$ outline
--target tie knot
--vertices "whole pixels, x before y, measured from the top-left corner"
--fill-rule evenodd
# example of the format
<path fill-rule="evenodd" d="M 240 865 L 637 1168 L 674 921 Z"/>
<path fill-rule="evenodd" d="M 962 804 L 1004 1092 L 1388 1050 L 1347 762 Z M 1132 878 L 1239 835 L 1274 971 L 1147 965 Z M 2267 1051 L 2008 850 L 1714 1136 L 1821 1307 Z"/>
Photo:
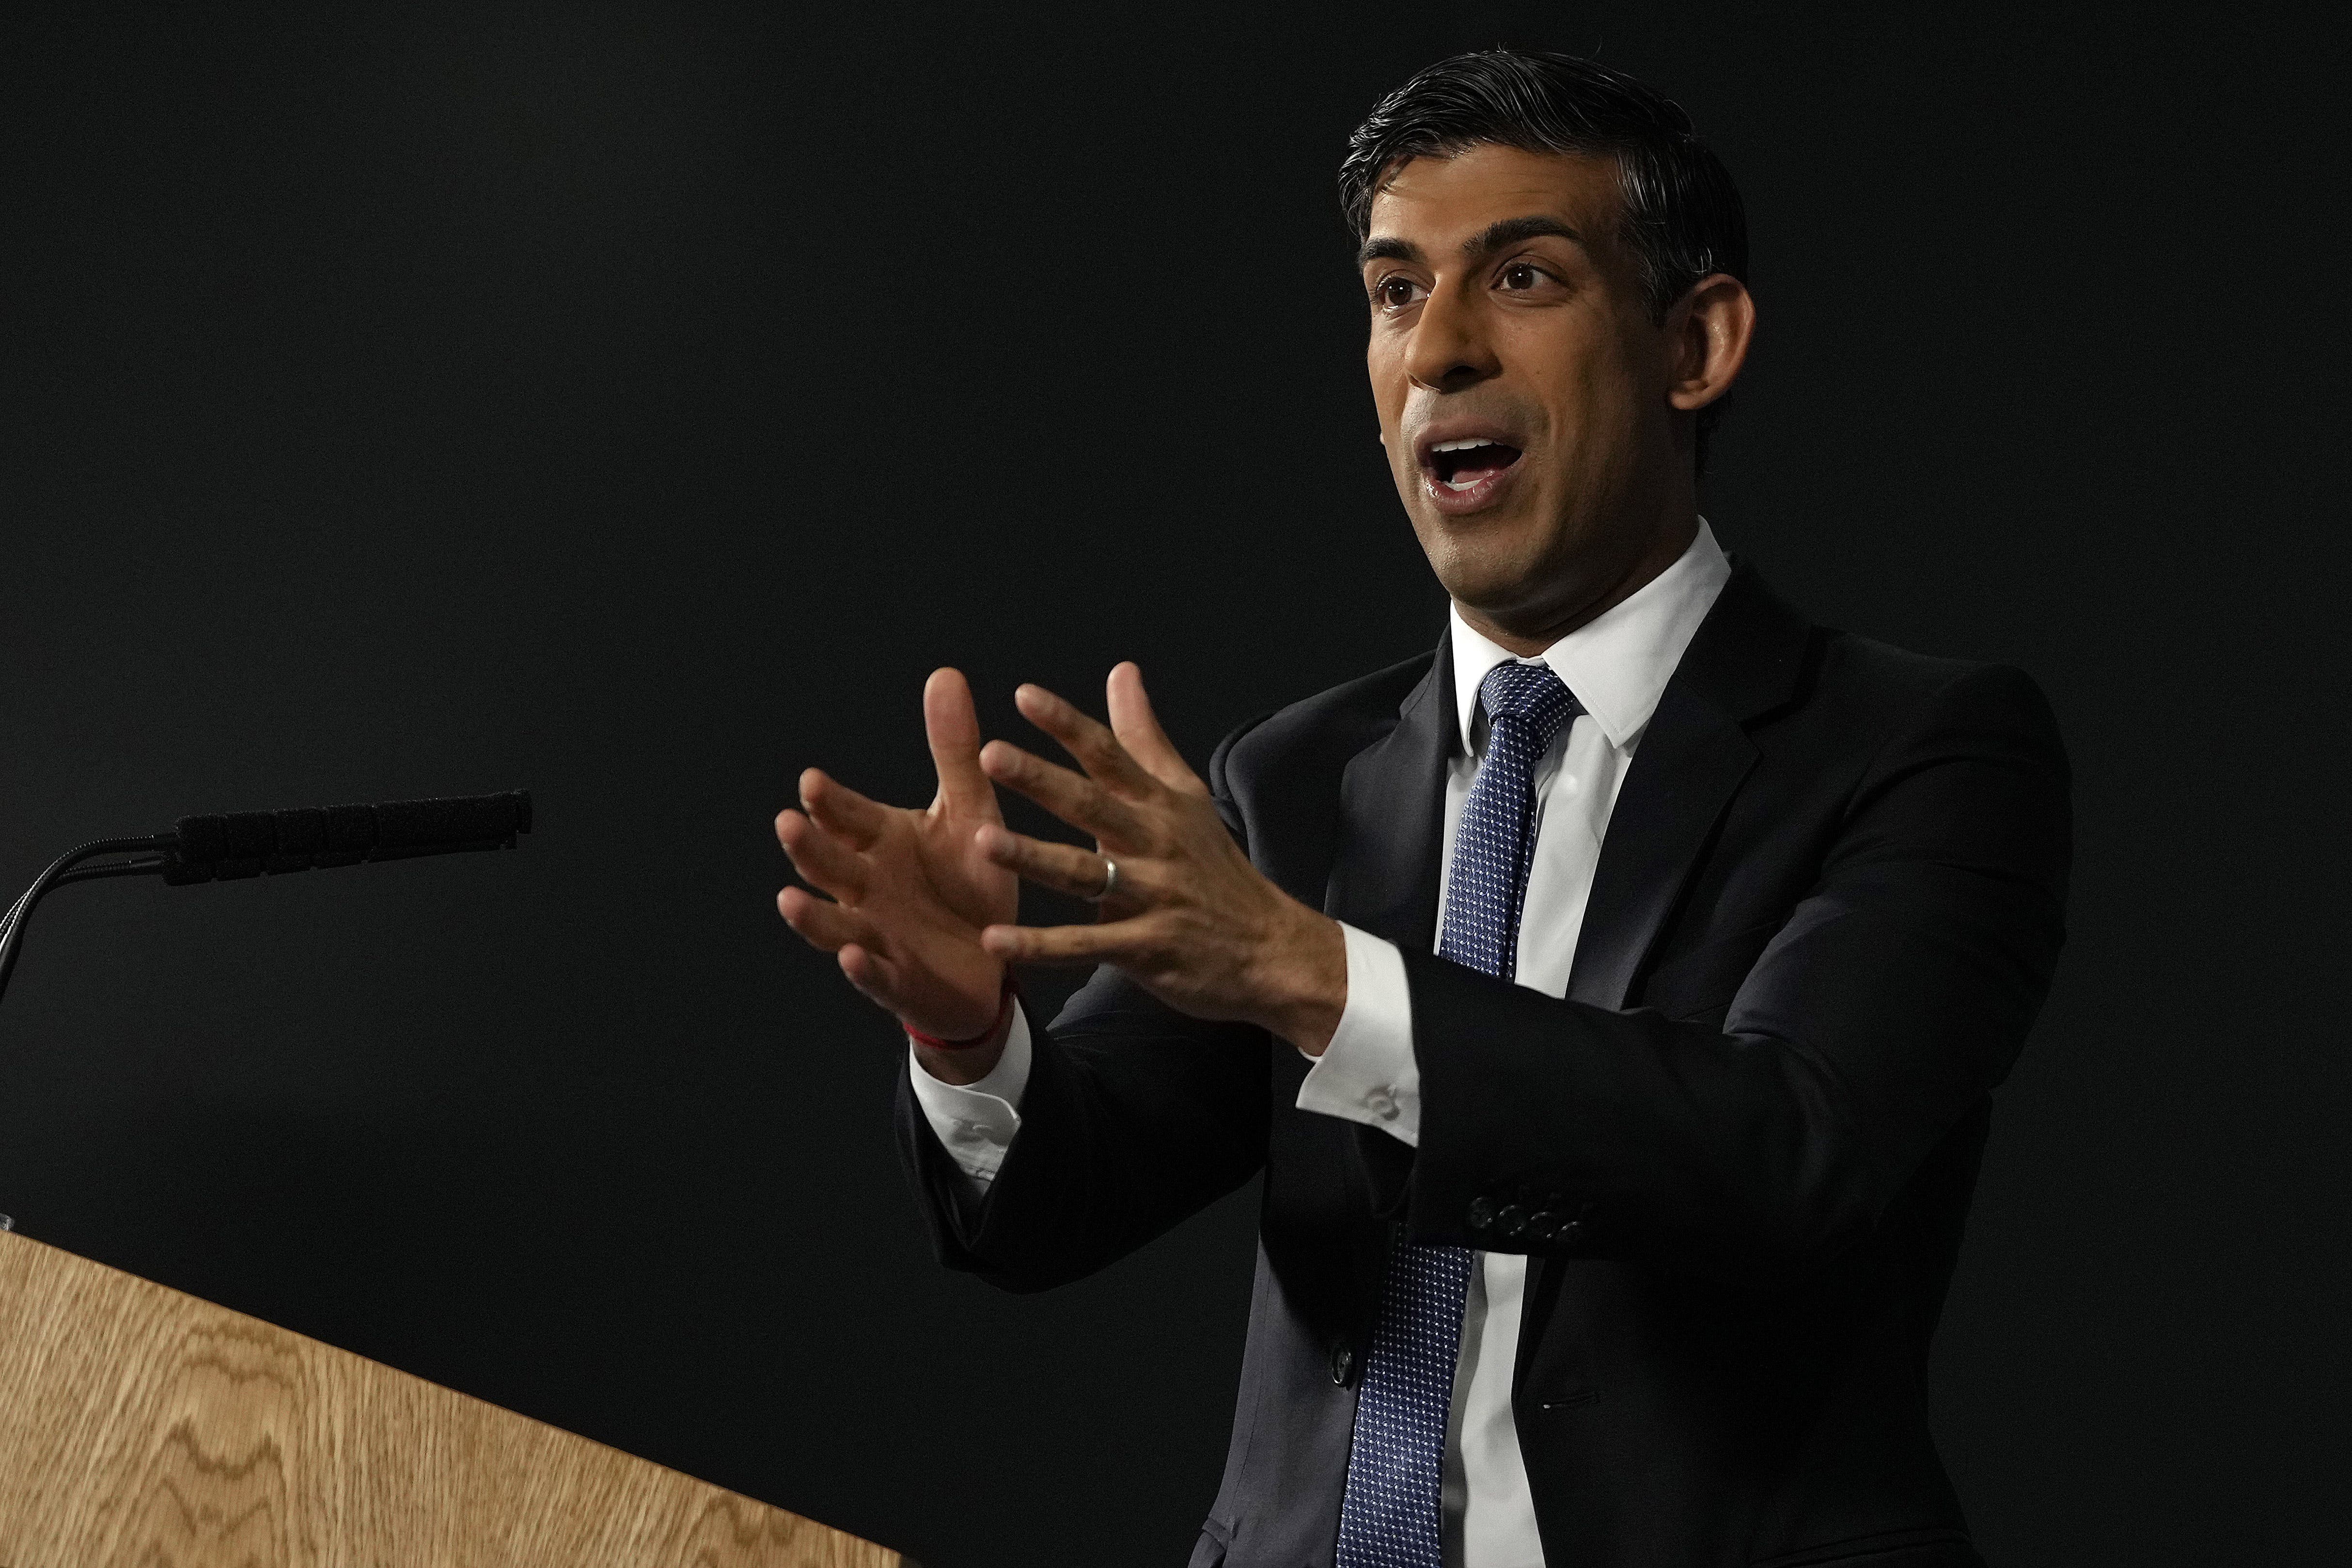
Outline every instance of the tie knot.
<path fill-rule="evenodd" d="M 1574 697 L 1548 665 L 1513 662 L 1497 665 L 1485 677 L 1480 688 L 1481 701 L 1491 723 L 1511 719 L 1528 725 L 1538 744 L 1547 744 L 1560 726 L 1583 710 Z"/>

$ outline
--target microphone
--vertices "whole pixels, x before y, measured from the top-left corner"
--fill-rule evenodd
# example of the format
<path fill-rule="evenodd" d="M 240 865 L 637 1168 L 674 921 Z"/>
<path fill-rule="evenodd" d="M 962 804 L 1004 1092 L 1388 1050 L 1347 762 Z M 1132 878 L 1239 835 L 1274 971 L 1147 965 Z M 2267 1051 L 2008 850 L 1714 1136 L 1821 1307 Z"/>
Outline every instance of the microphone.
<path fill-rule="evenodd" d="M 23 928 L 32 910 L 51 889 L 79 880 L 160 873 L 166 885 L 180 886 L 455 852 L 509 848 L 532 826 L 530 792 L 518 790 L 496 795 L 181 817 L 173 832 L 147 837 L 97 840 L 79 847 L 51 863 L 0 920 L 0 994 L 4 992 L 20 949 Z"/>
<path fill-rule="evenodd" d="M 182 817 L 160 868 L 166 884 L 175 886 L 452 852 L 514 847 L 518 835 L 531 830 L 531 802 L 527 791 L 498 795 Z"/>

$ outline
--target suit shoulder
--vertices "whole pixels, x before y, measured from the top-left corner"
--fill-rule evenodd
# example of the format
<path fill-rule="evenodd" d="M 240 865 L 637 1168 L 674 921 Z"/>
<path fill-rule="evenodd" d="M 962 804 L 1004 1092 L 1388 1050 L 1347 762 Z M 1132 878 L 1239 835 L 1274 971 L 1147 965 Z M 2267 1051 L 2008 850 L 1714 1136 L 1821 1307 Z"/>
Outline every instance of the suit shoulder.
<path fill-rule="evenodd" d="M 2023 669 L 2002 664 L 1921 654 L 1853 633 L 1821 627 L 1820 686 L 1851 699 L 1872 700 L 1901 710 L 1940 700 L 1972 703 L 2017 703 L 2047 708 L 2037 683 Z"/>
<path fill-rule="evenodd" d="M 1435 654 L 1424 653 L 1287 705 L 1244 723 L 1220 742 L 1211 763 L 1211 783 L 1221 795 L 1240 781 L 1288 773 L 1296 769 L 1340 765 L 1395 725 L 1402 706 L 1430 675 Z"/>
<path fill-rule="evenodd" d="M 1999 732 L 2063 757 L 2054 715 L 2038 683 L 2025 670 L 2008 665 L 1919 654 L 1852 633 L 1822 628 L 1816 689 L 1830 709 L 1847 714 L 1857 739 L 1874 732 L 1881 740 L 1922 728 L 1987 734 Z"/>

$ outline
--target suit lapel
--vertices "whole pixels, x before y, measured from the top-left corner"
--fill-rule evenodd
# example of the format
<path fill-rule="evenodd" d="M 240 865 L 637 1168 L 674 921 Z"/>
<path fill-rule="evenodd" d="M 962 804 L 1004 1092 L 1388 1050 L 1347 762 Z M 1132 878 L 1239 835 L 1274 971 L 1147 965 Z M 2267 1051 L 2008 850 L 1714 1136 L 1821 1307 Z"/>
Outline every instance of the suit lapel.
<path fill-rule="evenodd" d="M 1349 761 L 1340 779 L 1338 851 L 1325 888 L 1325 913 L 1409 951 L 1428 952 L 1434 941 L 1445 767 L 1456 726 L 1453 717 L 1450 635 L 1442 641 L 1430 670 L 1400 706 L 1394 726 Z M 1354 1156 L 1346 1165 L 1368 1216 L 1392 1216 L 1404 1201 L 1412 1167 L 1411 1151 L 1371 1128 L 1333 1123 L 1326 1131 L 1341 1131 Z M 1387 1259 L 1390 1225 L 1368 1229 L 1357 1258 L 1368 1315 L 1377 1302 Z"/>
<path fill-rule="evenodd" d="M 1458 726 L 1454 715 L 1450 637 L 1443 637 L 1430 672 L 1400 706 L 1397 724 L 1349 761 L 1341 775 L 1339 846 L 1326 889 L 1324 910 L 1329 916 L 1414 952 L 1430 952 L 1434 941 L 1444 794 L 1447 762 Z"/>
<path fill-rule="evenodd" d="M 1759 754 L 1744 721 L 1788 700 L 1801 668 L 1808 628 L 1802 618 L 1774 599 L 1748 567 L 1738 566 L 1678 665 L 1636 749 L 1605 833 L 1580 932 L 1567 995 L 1595 1005 L 1621 1009 L 1714 827 Z"/>
<path fill-rule="evenodd" d="M 1612 1009 L 1622 1008 L 1709 830 L 1758 755 L 1740 726 L 1696 693 L 1669 687 L 1642 737 L 1612 811 L 1592 881 L 1567 994 L 1572 999 Z"/>

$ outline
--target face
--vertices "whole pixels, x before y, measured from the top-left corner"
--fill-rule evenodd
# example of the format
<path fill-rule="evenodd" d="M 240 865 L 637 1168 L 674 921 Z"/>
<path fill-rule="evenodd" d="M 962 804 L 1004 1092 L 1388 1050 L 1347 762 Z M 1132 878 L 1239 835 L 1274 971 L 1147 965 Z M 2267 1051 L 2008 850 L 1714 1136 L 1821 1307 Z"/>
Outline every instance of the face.
<path fill-rule="evenodd" d="M 1370 319 L 1368 365 L 1383 441 L 1400 495 L 1439 580 L 1479 629 L 1542 646 L 1655 574 L 1687 541 L 1696 510 L 1686 424 L 1676 398 L 1691 366 L 1676 342 L 1692 335 L 1679 310 L 1663 327 L 1652 320 L 1633 255 L 1618 238 L 1622 208 L 1612 161 L 1480 144 L 1454 156 L 1415 158 L 1395 172 L 1372 202 L 1361 269 Z"/>

